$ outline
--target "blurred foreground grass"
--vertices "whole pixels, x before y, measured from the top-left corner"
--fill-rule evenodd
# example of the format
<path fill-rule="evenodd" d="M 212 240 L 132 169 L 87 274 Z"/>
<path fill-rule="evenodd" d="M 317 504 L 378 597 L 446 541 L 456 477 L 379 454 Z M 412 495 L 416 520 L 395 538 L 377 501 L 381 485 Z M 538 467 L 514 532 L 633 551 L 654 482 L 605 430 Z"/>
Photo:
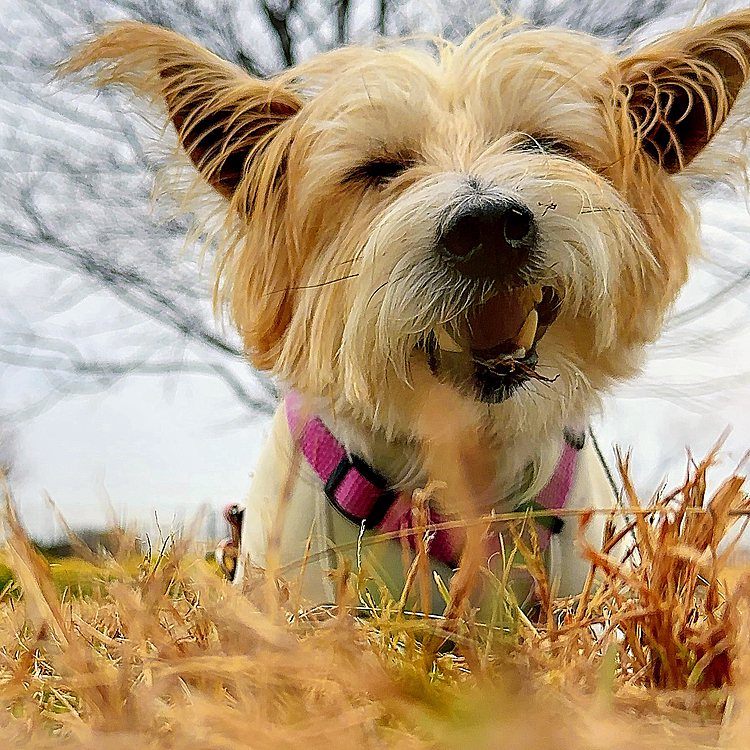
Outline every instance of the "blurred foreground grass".
<path fill-rule="evenodd" d="M 358 597 L 362 582 L 348 570 L 340 571 L 340 599 L 336 607 L 307 609 L 296 600 L 294 584 L 270 576 L 249 582 L 244 591 L 227 584 L 183 539 L 170 539 L 159 554 L 137 557 L 128 543 L 109 554 L 81 553 L 86 559 L 44 560 L 20 527 L 8 497 L 0 614 L 0 747 L 143 749 L 201 748 L 206 750 L 356 748 L 430 749 L 541 748 L 746 748 L 750 742 L 750 575 L 725 546 L 735 511 L 749 508 L 742 477 L 731 477 L 707 502 L 704 477 L 713 455 L 676 492 L 653 498 L 659 515 L 644 514 L 622 467 L 630 512 L 625 532 L 610 531 L 609 546 L 619 534 L 632 541 L 627 565 L 605 553 L 587 551 L 601 581 L 579 597 L 560 601 L 535 560 L 533 547 L 523 550 L 529 568 L 538 578 L 540 613 L 531 620 L 508 599 L 502 619 L 488 625 L 475 620 L 466 586 L 456 586 L 444 619 L 406 612 L 403 599 L 374 610 Z"/>

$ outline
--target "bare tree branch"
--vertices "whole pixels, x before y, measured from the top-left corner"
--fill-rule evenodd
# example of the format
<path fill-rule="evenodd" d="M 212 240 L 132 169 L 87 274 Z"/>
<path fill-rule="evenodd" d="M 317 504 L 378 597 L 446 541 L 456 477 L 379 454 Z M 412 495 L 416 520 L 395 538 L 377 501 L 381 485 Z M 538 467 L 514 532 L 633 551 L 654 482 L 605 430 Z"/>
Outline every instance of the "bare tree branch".
<path fill-rule="evenodd" d="M 336 41 L 339 46 L 343 46 L 349 42 L 349 19 L 351 0 L 335 0 L 336 16 Z"/>
<path fill-rule="evenodd" d="M 295 0 L 282 0 L 277 4 L 271 4 L 265 0 L 261 4 L 267 19 L 278 40 L 285 66 L 290 67 L 295 64 L 295 53 L 293 47 L 293 39 L 290 27 L 290 17 L 295 9 Z"/>
<path fill-rule="evenodd" d="M 385 38 L 386 32 L 388 9 L 388 0 L 378 0 L 378 10 L 376 28 L 378 35 Z"/>

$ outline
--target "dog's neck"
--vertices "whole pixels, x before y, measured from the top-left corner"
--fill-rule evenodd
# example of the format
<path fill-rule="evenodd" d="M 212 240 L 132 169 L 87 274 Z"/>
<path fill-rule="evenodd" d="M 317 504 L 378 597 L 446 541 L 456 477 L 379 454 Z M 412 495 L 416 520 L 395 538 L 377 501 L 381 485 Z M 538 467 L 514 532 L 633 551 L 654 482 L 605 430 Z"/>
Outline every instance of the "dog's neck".
<path fill-rule="evenodd" d="M 398 490 L 412 490 L 425 484 L 427 479 L 421 456 L 420 444 L 415 440 L 404 437 L 389 439 L 383 431 L 358 420 L 352 416 L 338 412 L 334 414 L 329 402 L 324 399 L 317 399 L 310 406 L 311 414 L 319 417 L 334 436 L 349 453 L 359 455 L 375 470 L 389 481 L 390 486 Z"/>
<path fill-rule="evenodd" d="M 384 431 L 373 427 L 349 415 L 333 413 L 328 402 L 320 398 L 309 405 L 310 413 L 319 417 L 334 436 L 349 453 L 359 455 L 379 474 L 386 478 L 393 489 L 406 492 L 426 486 L 431 478 L 426 468 L 421 444 L 418 440 L 406 437 L 390 439 Z M 482 505 L 484 510 L 496 509 L 500 511 L 507 510 L 521 501 L 532 498 L 545 486 L 554 472 L 563 444 L 562 430 L 559 435 L 531 440 L 526 436 L 516 436 L 514 440 L 503 439 L 493 451 L 492 459 L 495 469 L 495 482 Z M 446 515 L 451 515 L 451 508 L 441 506 L 439 493 L 435 499 L 436 509 Z M 534 445 L 534 453 L 528 453 L 528 445 Z"/>

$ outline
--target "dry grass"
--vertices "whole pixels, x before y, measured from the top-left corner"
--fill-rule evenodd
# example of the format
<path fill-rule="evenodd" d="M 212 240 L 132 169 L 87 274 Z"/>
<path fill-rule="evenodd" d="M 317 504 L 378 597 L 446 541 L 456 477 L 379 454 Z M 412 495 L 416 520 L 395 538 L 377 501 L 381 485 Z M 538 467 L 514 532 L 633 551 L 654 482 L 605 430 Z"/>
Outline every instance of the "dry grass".
<path fill-rule="evenodd" d="M 626 560 L 590 549 L 587 553 L 603 580 L 573 600 L 556 600 L 535 559 L 533 538 L 519 539 L 519 551 L 538 577 L 542 611 L 534 622 L 505 601 L 492 627 L 473 620 L 466 581 L 455 587 L 447 620 L 405 614 L 403 598 L 363 617 L 356 575 L 340 574 L 340 607 L 327 610 L 301 611 L 283 583 L 267 580 L 243 593 L 225 583 L 179 539 L 135 569 L 118 554 L 96 560 L 102 581 L 74 598 L 56 587 L 51 571 L 17 523 L 8 497 L 6 557 L 23 595 L 6 590 L 0 599 L 0 746 L 44 748 L 299 748 L 524 748 L 745 747 L 750 739 L 749 578 L 742 568 L 732 567 L 726 536 L 739 511 L 750 509 L 739 475 L 729 478 L 708 502 L 705 477 L 713 452 L 675 493 L 656 496 L 644 509 L 629 482 L 627 460 L 620 462 L 630 511 L 625 522 L 611 525 L 608 546 L 626 548 Z M 422 546 L 409 581 L 420 590 Z"/>

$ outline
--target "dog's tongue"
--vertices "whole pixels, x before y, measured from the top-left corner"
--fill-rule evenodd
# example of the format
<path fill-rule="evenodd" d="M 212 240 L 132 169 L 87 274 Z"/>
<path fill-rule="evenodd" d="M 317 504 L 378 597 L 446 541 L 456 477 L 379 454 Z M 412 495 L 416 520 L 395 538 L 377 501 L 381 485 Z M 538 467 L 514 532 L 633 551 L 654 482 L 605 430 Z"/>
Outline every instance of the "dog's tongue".
<path fill-rule="evenodd" d="M 531 348 L 538 320 L 535 310 L 535 306 L 541 298 L 541 287 L 526 287 L 504 294 L 498 294 L 473 309 L 468 320 L 468 337 L 471 343 L 471 349 L 476 354 L 489 354 L 512 353 L 520 347 Z"/>
<path fill-rule="evenodd" d="M 556 316 L 557 305 L 553 304 L 557 298 L 552 290 L 547 291 L 540 285 L 534 285 L 494 296 L 471 310 L 466 321 L 460 328 L 457 341 L 444 326 L 436 327 L 435 332 L 439 348 L 445 353 L 460 353 L 469 350 L 473 356 L 485 360 L 511 356 L 524 358 L 533 347 L 538 335 Z M 549 298 L 546 307 L 543 300 Z"/>

